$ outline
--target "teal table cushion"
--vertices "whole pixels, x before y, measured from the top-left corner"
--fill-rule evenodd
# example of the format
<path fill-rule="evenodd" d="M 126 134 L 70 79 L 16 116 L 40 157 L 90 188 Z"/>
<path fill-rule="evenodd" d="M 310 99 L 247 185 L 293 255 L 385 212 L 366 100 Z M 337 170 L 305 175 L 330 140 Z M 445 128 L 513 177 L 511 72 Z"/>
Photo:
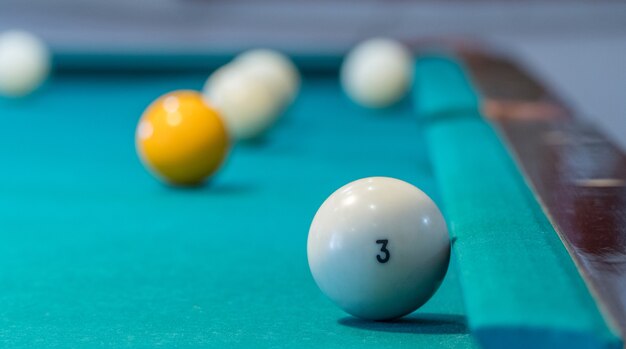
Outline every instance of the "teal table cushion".
<path fill-rule="evenodd" d="M 605 322 L 568 253 L 493 128 L 478 112 L 478 98 L 461 66 L 450 58 L 433 56 L 420 59 L 417 64 L 414 96 L 416 111 L 424 121 L 426 138 L 441 195 L 441 202 L 451 230 L 465 305 L 471 329 L 485 348 L 619 348 L 622 344 Z"/>

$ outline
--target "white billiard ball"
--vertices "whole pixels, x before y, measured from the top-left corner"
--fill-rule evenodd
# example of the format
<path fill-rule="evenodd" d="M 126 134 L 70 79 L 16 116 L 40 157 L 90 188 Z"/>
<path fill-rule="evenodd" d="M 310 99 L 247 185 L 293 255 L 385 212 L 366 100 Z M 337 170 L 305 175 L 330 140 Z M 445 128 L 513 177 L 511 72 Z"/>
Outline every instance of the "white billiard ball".
<path fill-rule="evenodd" d="M 228 132 L 234 140 L 247 140 L 259 137 L 269 129 L 277 119 L 281 110 L 281 104 L 259 78 L 241 69 L 236 65 L 229 64 L 217 70 L 207 79 L 203 91 L 203 97 L 206 103 L 216 108 L 219 112 L 226 125 Z"/>
<path fill-rule="evenodd" d="M 269 49 L 254 49 L 245 52 L 236 57 L 233 63 L 239 66 L 250 74 L 254 75 L 267 84 L 268 87 L 281 102 L 284 107 L 288 106 L 294 99 L 299 89 L 300 79 L 298 70 L 293 62 L 285 55 L 277 51 Z"/>
<path fill-rule="evenodd" d="M 341 66 L 341 82 L 346 93 L 357 103 L 367 107 L 376 108 L 387 107 L 403 98 L 410 88 L 413 78 L 413 57 L 410 51 L 400 43 L 390 39 L 376 38 L 364 42 L 355 47 L 348 55 Z"/>
<path fill-rule="evenodd" d="M 317 212 L 310 227 L 307 250 L 309 265 L 314 279 L 324 294 L 345 311 L 357 317 L 372 320 L 389 320 L 409 314 L 425 303 L 439 287 L 447 271 L 450 255 L 450 242 L 445 221 L 438 207 L 424 192 L 412 185 L 401 180 L 385 177 L 371 177 L 352 182 L 335 191 L 322 205 Z"/>
<path fill-rule="evenodd" d="M 4 32 L 0 34 L 0 95 L 11 97 L 17 97 L 25 95 L 32 92 L 40 86 L 48 76 L 50 69 L 50 54 L 46 45 L 37 37 L 29 33 L 22 31 L 13 30 Z"/>

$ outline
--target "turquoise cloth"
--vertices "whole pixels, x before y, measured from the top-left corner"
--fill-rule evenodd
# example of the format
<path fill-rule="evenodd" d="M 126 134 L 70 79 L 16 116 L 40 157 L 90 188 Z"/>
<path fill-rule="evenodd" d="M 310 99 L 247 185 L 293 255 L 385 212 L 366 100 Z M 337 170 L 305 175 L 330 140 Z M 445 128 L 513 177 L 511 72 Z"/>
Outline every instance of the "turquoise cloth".
<path fill-rule="evenodd" d="M 21 101 L 0 100 L 0 147 L 3 151 L 0 181 L 0 348 L 178 347 L 183 348 L 232 347 L 365 348 L 470 348 L 476 346 L 465 324 L 465 315 L 454 267 L 433 300 L 406 319 L 393 323 L 375 323 L 356 320 L 341 311 L 322 295 L 310 275 L 306 257 L 306 241 L 310 221 L 325 198 L 342 185 L 362 177 L 383 175 L 406 179 L 437 199 L 438 195 L 422 135 L 409 105 L 382 112 L 367 111 L 350 103 L 340 90 L 337 76 L 307 75 L 298 100 L 285 118 L 264 141 L 236 147 L 223 171 L 206 187 L 185 190 L 165 187 L 153 179 L 141 166 L 134 152 L 134 127 L 144 108 L 160 94 L 179 88 L 201 88 L 206 74 L 56 74 L 43 90 Z"/>
<path fill-rule="evenodd" d="M 417 64 L 415 93 L 414 97 L 416 110 L 426 125 L 426 137 L 445 212 L 453 237 L 463 295 L 470 326 L 480 343 L 489 348 L 618 348 L 622 345 L 606 324 L 569 255 L 493 129 L 479 114 L 478 99 L 462 68 L 452 60 L 435 56 L 421 58 Z"/>

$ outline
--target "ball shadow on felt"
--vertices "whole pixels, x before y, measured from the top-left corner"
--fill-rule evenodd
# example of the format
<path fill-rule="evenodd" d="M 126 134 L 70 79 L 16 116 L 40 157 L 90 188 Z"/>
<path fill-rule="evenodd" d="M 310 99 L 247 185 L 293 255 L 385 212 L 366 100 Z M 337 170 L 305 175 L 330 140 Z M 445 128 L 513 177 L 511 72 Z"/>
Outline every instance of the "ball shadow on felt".
<path fill-rule="evenodd" d="M 350 316 L 342 318 L 337 321 L 340 325 L 366 330 L 397 333 L 432 334 L 462 334 L 469 333 L 465 316 L 450 314 L 417 313 L 406 317 L 388 321 L 375 321 L 365 320 Z"/>

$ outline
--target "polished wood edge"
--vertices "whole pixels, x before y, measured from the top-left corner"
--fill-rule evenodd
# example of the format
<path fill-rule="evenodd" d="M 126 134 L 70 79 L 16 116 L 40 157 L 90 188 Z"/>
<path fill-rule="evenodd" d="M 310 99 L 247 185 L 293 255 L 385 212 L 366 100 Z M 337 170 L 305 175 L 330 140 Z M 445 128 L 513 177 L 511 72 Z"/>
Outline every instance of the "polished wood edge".
<path fill-rule="evenodd" d="M 482 99 L 482 108 L 485 116 L 494 119 L 541 119 L 570 118 L 572 112 L 559 98 L 521 68 L 504 56 L 490 55 L 476 49 L 464 47 L 457 51 L 470 72 Z"/>
<path fill-rule="evenodd" d="M 485 116 L 489 118 L 513 156 L 565 246 L 578 268 L 608 322 L 620 333 L 622 338 L 626 338 L 626 155 L 591 125 L 574 116 L 573 112 L 555 95 L 527 73 L 505 57 L 490 55 L 480 51 L 461 49 L 459 54 L 482 98 L 481 109 Z"/>

